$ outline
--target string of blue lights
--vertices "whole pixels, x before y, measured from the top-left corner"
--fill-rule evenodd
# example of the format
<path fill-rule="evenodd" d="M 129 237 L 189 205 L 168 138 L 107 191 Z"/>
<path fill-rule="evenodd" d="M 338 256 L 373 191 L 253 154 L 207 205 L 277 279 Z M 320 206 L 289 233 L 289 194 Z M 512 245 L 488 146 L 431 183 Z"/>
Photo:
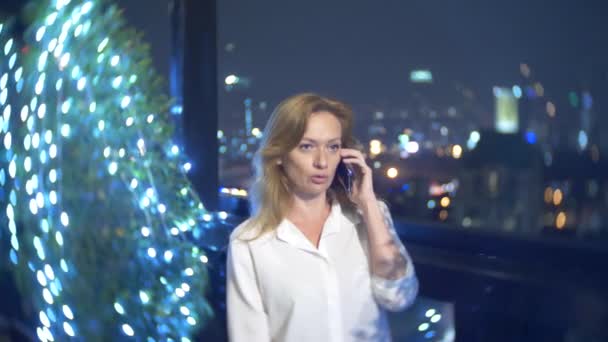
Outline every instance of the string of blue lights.
<path fill-rule="evenodd" d="M 128 337 L 151 341 L 187 341 L 213 315 L 204 293 L 207 286 L 207 257 L 200 247 L 206 232 L 229 217 L 226 213 L 211 213 L 206 210 L 186 177 L 191 165 L 172 140 L 173 126 L 168 110 L 170 101 L 163 95 L 162 84 L 152 68 L 148 50 L 138 33 L 127 28 L 117 7 L 103 1 L 52 0 L 27 9 L 31 22 L 23 35 L 15 33 L 10 20 L 0 24 L 0 136 L 5 149 L 0 155 L 0 206 L 4 214 L 0 223 L 10 240 L 9 258 L 12 263 L 22 291 L 30 296 L 39 313 L 38 338 L 42 341 L 54 341 L 76 336 L 91 340 L 114 340 Z"/>

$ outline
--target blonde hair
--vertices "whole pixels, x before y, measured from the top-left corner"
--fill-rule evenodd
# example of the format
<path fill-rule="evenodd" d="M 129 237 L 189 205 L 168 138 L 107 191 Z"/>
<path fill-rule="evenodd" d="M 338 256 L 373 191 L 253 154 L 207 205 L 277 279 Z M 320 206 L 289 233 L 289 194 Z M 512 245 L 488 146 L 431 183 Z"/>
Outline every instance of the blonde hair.
<path fill-rule="evenodd" d="M 325 111 L 334 115 L 341 124 L 342 134 L 342 148 L 359 148 L 352 132 L 353 120 L 353 113 L 350 107 L 339 101 L 320 96 L 312 93 L 304 93 L 289 97 L 280 103 L 272 113 L 265 127 L 261 144 L 254 157 L 253 164 L 255 172 L 255 178 L 249 191 L 252 216 L 245 230 L 255 227 L 260 229 L 253 239 L 273 230 L 280 224 L 288 210 L 292 199 L 287 178 L 278 162 L 299 144 L 305 132 L 309 118 L 314 113 Z M 335 178 L 328 191 L 329 198 L 337 200 L 341 205 L 343 209 L 350 210 L 355 209 L 354 203 L 350 200 L 344 188 L 337 183 Z"/>

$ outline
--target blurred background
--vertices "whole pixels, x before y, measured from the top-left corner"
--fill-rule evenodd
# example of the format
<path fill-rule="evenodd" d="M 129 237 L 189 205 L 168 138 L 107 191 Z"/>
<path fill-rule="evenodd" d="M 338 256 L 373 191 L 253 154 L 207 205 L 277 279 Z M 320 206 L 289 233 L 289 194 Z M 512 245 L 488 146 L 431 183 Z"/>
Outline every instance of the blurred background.
<path fill-rule="evenodd" d="M 297 4 L 280 1 L 250 2 L 227 0 L 217 2 L 217 94 L 220 208 L 246 216 L 246 195 L 252 173 L 251 158 L 258 145 L 265 122 L 276 105 L 287 96 L 308 90 L 343 100 L 352 106 L 356 115 L 355 130 L 375 171 L 376 192 L 387 200 L 422 275 L 422 295 L 416 307 L 392 320 L 396 339 L 411 341 L 448 341 L 459 335 L 461 341 L 575 341 L 608 340 L 605 330 L 596 323 L 607 320 L 604 273 L 608 243 L 608 135 L 608 116 L 601 114 L 608 109 L 608 58 L 606 4 L 598 0 L 574 3 L 567 1 L 390 1 L 378 3 L 363 1 L 313 1 Z M 167 68 L 167 37 L 158 26 L 166 11 L 161 1 L 156 20 L 138 14 L 138 0 L 126 1 L 126 15 L 151 38 L 159 69 Z M 448 323 L 438 321 L 440 310 Z"/>
<path fill-rule="evenodd" d="M 470 230 L 480 230 L 539 238 L 557 237 L 563 240 L 607 241 L 608 199 L 607 136 L 601 134 L 608 129 L 605 95 L 608 91 L 608 48 L 605 41 L 604 3 L 591 0 L 576 6 L 566 1 L 556 1 L 549 6 L 539 1 L 479 2 L 391 1 L 378 5 L 362 2 L 308 2 L 304 6 L 275 1 L 254 4 L 232 0 L 217 3 L 217 103 L 220 186 L 247 190 L 251 174 L 251 159 L 270 113 L 281 100 L 297 92 L 311 91 L 343 100 L 352 106 L 356 114 L 356 131 L 376 172 L 379 194 L 391 202 L 396 215 L 402 214 L 407 220 Z M 144 16 L 138 0 L 122 0 L 126 16 L 133 25 L 143 31 L 152 48 L 156 69 L 170 79 L 172 43 L 167 1 L 147 1 Z"/>
<path fill-rule="evenodd" d="M 389 203 L 398 231 L 414 260 L 422 284 L 418 302 L 408 311 L 390 316 L 395 341 L 608 341 L 608 304 L 606 268 L 608 263 L 608 86 L 607 4 L 601 1 L 414 1 L 309 1 L 297 3 L 273 0 L 258 2 L 231 0 L 197 2 L 184 0 L 119 0 L 128 23 L 142 32 L 150 44 L 154 65 L 167 81 L 164 87 L 176 100 L 170 108 L 178 128 L 177 135 L 193 159 L 192 179 L 207 207 L 234 215 L 233 227 L 248 216 L 247 191 L 252 176 L 251 159 L 258 146 L 266 120 L 280 100 L 299 92 L 309 91 L 343 100 L 354 108 L 356 135 L 364 147 L 374 170 L 376 192 Z M 223 295 L 223 269 L 211 269 L 211 300 L 217 316 L 199 333 L 201 340 L 226 340 Z M 198 136 L 212 131 L 213 142 Z M 224 261 L 221 248 L 216 255 L 219 265 Z"/>

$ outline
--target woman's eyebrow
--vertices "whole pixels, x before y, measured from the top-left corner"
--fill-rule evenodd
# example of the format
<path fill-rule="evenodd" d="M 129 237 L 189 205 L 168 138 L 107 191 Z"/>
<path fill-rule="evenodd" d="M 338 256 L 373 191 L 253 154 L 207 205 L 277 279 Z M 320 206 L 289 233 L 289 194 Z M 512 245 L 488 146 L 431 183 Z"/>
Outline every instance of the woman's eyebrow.
<path fill-rule="evenodd" d="M 303 136 L 302 141 L 307 141 L 315 143 L 316 143 L 320 142 L 316 140 L 311 138 L 305 137 L 304 138 Z M 341 138 L 339 137 L 335 138 L 333 138 L 327 141 L 328 143 L 337 141 L 341 141 Z"/>

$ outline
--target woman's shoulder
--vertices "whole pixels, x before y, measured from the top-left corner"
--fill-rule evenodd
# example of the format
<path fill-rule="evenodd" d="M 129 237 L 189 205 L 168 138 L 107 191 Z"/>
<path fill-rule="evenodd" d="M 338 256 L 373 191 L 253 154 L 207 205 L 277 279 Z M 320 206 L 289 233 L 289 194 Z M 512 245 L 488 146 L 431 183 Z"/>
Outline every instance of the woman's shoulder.
<path fill-rule="evenodd" d="M 238 225 L 232 232 L 230 236 L 230 243 L 232 244 L 241 243 L 245 244 L 252 243 L 255 241 L 259 241 L 263 240 L 263 237 L 269 233 L 263 232 L 261 226 L 254 221 L 251 217 Z"/>
<path fill-rule="evenodd" d="M 251 235 L 251 233 L 250 233 L 253 229 L 252 219 L 250 218 L 249 218 L 239 224 L 232 232 L 230 236 L 230 241 L 231 243 L 236 240 L 241 240 L 246 239 L 246 235 Z"/>

